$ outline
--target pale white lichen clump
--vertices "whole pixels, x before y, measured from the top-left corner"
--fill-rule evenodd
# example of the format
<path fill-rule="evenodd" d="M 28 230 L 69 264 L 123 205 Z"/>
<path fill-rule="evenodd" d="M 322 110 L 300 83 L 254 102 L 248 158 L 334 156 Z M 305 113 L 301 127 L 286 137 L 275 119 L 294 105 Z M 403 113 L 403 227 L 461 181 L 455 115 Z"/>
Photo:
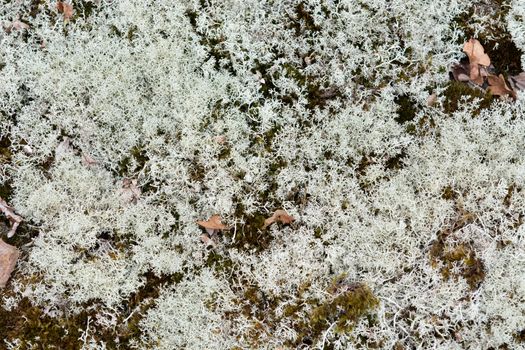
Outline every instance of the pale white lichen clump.
<path fill-rule="evenodd" d="M 468 1 L 210 1 L 72 1 L 76 14 L 66 22 L 51 1 L 41 4 L 26 0 L 0 3 L 0 65 L 0 140 L 9 140 L 10 158 L 0 163 L 0 184 L 13 188 L 8 201 L 25 220 L 18 239 L 25 244 L 17 270 L 3 296 L 4 308 L 17 311 L 16 304 L 26 297 L 52 318 L 70 317 L 89 309 L 90 318 L 77 347 L 90 348 L 290 348 L 355 347 L 449 349 L 521 348 L 525 326 L 525 275 L 524 262 L 525 107 L 522 100 L 495 102 L 480 111 L 477 102 L 460 102 L 457 111 L 445 112 L 448 64 L 460 58 L 464 35 L 457 21 L 473 5 Z M 320 306 L 331 301 L 330 287 L 341 274 L 350 282 L 366 284 L 380 302 L 346 331 L 336 333 L 337 309 L 319 331 L 311 323 Z M 475 33 L 490 25 L 507 29 L 518 48 L 525 50 L 524 3 L 517 0 L 508 3 L 508 13 L 490 21 L 481 14 L 471 20 Z M 198 239 L 202 233 L 196 223 L 218 213 L 235 230 L 222 234 L 216 247 L 208 248 Z M 250 220 L 268 217 L 281 207 L 296 219 L 290 226 L 273 225 L 248 240 Z M 4 339 L 10 349 L 30 347 L 37 339 Z M 403 99 L 414 109 L 409 121 L 399 119 Z M 132 323 L 140 331 L 124 345 L 125 328 Z M 133 183 L 140 189 L 130 197 L 123 196 L 123 183 Z M 434 106 L 425 105 L 430 92 L 439 96 Z M 11 28 L 18 19 L 30 25 L 28 29 Z M 138 296 L 145 296 L 132 311 L 127 306 Z M 56 148 L 68 138 L 70 145 L 58 153 Z M 96 332 L 109 333 L 113 346 Z"/>

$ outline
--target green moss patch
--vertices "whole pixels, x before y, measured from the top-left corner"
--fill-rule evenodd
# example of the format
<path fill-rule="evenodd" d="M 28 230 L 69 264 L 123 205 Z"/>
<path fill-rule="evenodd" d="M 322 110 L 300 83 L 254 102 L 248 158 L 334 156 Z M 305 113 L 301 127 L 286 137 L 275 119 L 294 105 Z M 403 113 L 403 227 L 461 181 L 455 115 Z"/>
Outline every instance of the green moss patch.
<path fill-rule="evenodd" d="M 494 99 L 491 93 L 480 88 L 474 88 L 462 82 L 454 81 L 449 81 L 443 95 L 445 98 L 443 106 L 445 113 L 451 114 L 461 109 L 462 104 L 475 104 L 476 108 L 474 109 L 473 114 L 475 116 L 479 114 L 481 110 L 489 108 L 494 101 Z"/>
<path fill-rule="evenodd" d="M 403 124 L 407 122 L 412 121 L 416 117 L 417 109 L 417 103 L 408 96 L 406 95 L 400 95 L 394 99 L 394 103 L 398 106 L 397 111 L 397 116 L 395 119 L 398 123 Z"/>
<path fill-rule="evenodd" d="M 471 290 L 477 290 L 485 277 L 485 267 L 483 262 L 477 255 L 473 247 L 470 243 L 465 243 L 457 242 L 453 238 L 456 233 L 468 224 L 473 222 L 477 219 L 474 214 L 460 210 L 456 219 L 448 224 L 445 228 L 438 232 L 437 239 L 432 242 L 429 252 L 431 266 L 438 269 L 445 280 L 462 278 L 466 280 Z"/>
<path fill-rule="evenodd" d="M 244 333 L 245 338 L 254 349 L 263 345 L 265 337 L 270 335 L 276 329 L 280 328 L 283 323 L 293 330 L 299 335 L 293 339 L 283 339 L 285 345 L 290 348 L 300 348 L 312 345 L 320 341 L 327 330 L 331 329 L 336 335 L 343 334 L 349 334 L 360 319 L 367 318 L 373 323 L 372 310 L 379 305 L 379 301 L 373 294 L 369 287 L 362 283 L 347 283 L 339 275 L 327 289 L 328 297 L 324 300 L 303 297 L 311 287 L 311 283 L 307 281 L 297 288 L 291 300 L 289 295 L 271 295 L 266 293 L 256 284 L 246 282 L 245 287 L 233 289 L 238 296 L 236 303 L 239 307 L 239 311 L 225 313 L 224 317 L 232 322 L 239 317 L 250 319 L 252 324 Z M 362 340 L 366 343 L 366 339 Z"/>
<path fill-rule="evenodd" d="M 61 349 L 69 349 L 73 350 L 82 348 L 83 343 L 80 339 L 88 324 L 88 320 L 92 321 L 96 320 L 97 310 L 101 308 L 96 301 L 83 305 L 83 311 L 76 315 L 68 314 L 67 309 L 62 317 L 51 317 L 45 314 L 41 307 L 32 304 L 27 298 L 23 298 L 18 304 L 16 308 L 10 311 L 0 308 L 0 338 L 10 341 L 20 339 L 20 349 L 34 349 L 30 344 L 36 345 L 40 349 Z M 89 334 L 95 341 L 104 341 L 109 349 L 122 349 L 129 348 L 131 339 L 139 340 L 142 333 L 139 324 L 145 313 L 153 304 L 163 286 L 170 284 L 178 283 L 182 278 L 183 274 L 178 274 L 158 276 L 150 272 L 145 275 L 145 284 L 123 302 L 117 323 L 118 327 L 114 330 L 97 328 L 95 333 L 91 327 Z M 8 290 L 4 293 L 13 293 Z"/>

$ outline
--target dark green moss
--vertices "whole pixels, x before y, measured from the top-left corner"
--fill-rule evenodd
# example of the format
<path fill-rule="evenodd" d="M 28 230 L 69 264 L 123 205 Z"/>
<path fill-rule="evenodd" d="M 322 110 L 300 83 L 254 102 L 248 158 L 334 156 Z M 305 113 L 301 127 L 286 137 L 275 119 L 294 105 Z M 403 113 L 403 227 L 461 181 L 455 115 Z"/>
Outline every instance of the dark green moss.
<path fill-rule="evenodd" d="M 39 12 L 44 11 L 46 10 L 45 6 L 46 2 L 45 0 L 32 0 L 30 4 L 29 5 L 28 13 L 30 17 L 35 18 Z"/>
<path fill-rule="evenodd" d="M 343 98 L 343 96 L 340 90 L 337 86 L 329 86 L 325 87 L 320 85 L 317 81 L 311 79 L 307 86 L 307 100 L 308 102 L 307 107 L 310 109 L 320 108 L 324 108 L 330 100 Z"/>
<path fill-rule="evenodd" d="M 314 300 L 310 300 L 307 304 L 319 304 L 307 313 L 307 322 L 302 321 L 296 322 L 297 328 L 298 338 L 294 341 L 286 343 L 288 346 L 297 347 L 303 344 L 315 343 L 334 322 L 335 324 L 334 332 L 337 334 L 343 334 L 351 332 L 353 328 L 360 318 L 368 315 L 373 309 L 379 305 L 379 301 L 367 286 L 361 283 L 341 284 L 335 283 L 328 289 L 334 291 L 335 295 L 324 302 L 320 303 Z M 288 307 L 288 314 L 294 315 L 301 310 L 297 305 Z"/>
<path fill-rule="evenodd" d="M 143 286 L 134 293 L 123 303 L 122 307 L 123 313 L 119 315 L 119 320 L 118 324 L 122 325 L 118 330 L 118 340 L 109 332 L 105 334 L 105 339 L 103 339 L 110 348 L 114 349 L 119 348 L 124 349 L 129 347 L 132 340 L 139 340 L 143 334 L 143 332 L 139 324 L 149 308 L 153 306 L 161 291 L 166 286 L 173 285 L 179 283 L 184 278 L 184 273 L 179 273 L 156 276 L 153 272 L 149 272 L 144 275 L 146 280 Z M 122 321 L 134 312 L 128 321 L 127 325 Z"/>
<path fill-rule="evenodd" d="M 97 10 L 97 6 L 94 1 L 78 1 L 74 4 L 76 9 L 83 18 L 85 19 L 89 17 Z"/>
<path fill-rule="evenodd" d="M 187 18 L 194 31 L 199 37 L 199 43 L 207 49 L 208 53 L 208 58 L 214 59 L 214 68 L 217 70 L 222 70 L 224 69 L 235 75 L 235 70 L 233 67 L 231 55 L 224 47 L 223 44 L 226 39 L 224 36 L 215 34 L 213 29 L 220 27 L 221 23 L 217 23 L 207 28 L 207 31 L 200 30 L 197 25 L 197 19 L 201 11 L 204 12 L 210 11 L 210 3 L 204 1 L 200 1 L 200 9 L 196 10 L 189 10 L 185 12 Z"/>
<path fill-rule="evenodd" d="M 525 343 L 525 328 L 520 331 L 516 332 L 514 335 L 514 339 L 519 342 L 521 343 Z"/>
<path fill-rule="evenodd" d="M 290 22 L 286 29 L 292 29 L 297 37 L 317 32 L 321 30 L 320 26 L 316 24 L 312 15 L 308 9 L 305 2 L 301 2 L 296 5 L 295 9 L 295 13 L 292 15 L 288 15 Z"/>
<path fill-rule="evenodd" d="M 300 209 L 305 207 L 307 204 L 309 200 L 311 195 L 309 194 L 307 189 L 306 186 L 302 185 L 303 186 L 294 186 L 288 193 L 285 198 L 285 200 L 293 203 L 297 206 L 296 207 Z"/>
<path fill-rule="evenodd" d="M 401 152 L 389 158 L 385 161 L 385 167 L 390 170 L 398 170 L 404 167 L 403 159 L 407 158 L 406 157 L 406 153 L 402 150 Z"/>
<path fill-rule="evenodd" d="M 282 158 L 278 157 L 274 162 L 270 164 L 268 174 L 271 177 L 273 177 L 279 174 L 280 170 L 285 168 L 288 166 L 288 162 Z"/>
<path fill-rule="evenodd" d="M 7 311 L 0 307 L 0 335 L 3 340 L 13 340 L 19 338 L 21 341 L 19 349 L 30 349 L 30 343 L 40 344 L 39 349 L 81 349 L 81 344 L 79 340 L 82 331 L 85 327 L 87 322 L 87 312 L 73 318 L 63 319 L 54 319 L 45 315 L 41 309 L 31 304 L 27 298 L 23 298 L 19 303 L 18 307 L 12 311 Z"/>
<path fill-rule="evenodd" d="M 314 237 L 318 239 L 322 238 L 322 237 L 325 232 L 321 227 L 318 227 L 314 229 Z"/>
<path fill-rule="evenodd" d="M 137 145 L 132 148 L 129 152 L 129 156 L 123 158 L 119 161 L 118 168 L 119 168 L 118 173 L 119 177 L 128 177 L 139 171 L 143 169 L 149 160 L 147 153 L 143 146 Z"/>
<path fill-rule="evenodd" d="M 229 159 L 231 155 L 231 148 L 228 146 L 226 145 L 220 149 L 218 156 L 218 159 L 221 160 Z"/>
<path fill-rule="evenodd" d="M 264 221 L 267 217 L 261 214 L 248 214 L 244 212 L 244 207 L 239 202 L 235 213 L 235 217 L 240 219 L 241 223 L 236 223 L 234 228 L 222 233 L 230 241 L 229 246 L 240 250 L 260 252 L 268 248 L 274 238 L 268 230 L 264 229 Z"/>
<path fill-rule="evenodd" d="M 131 42 L 137 37 L 138 27 L 135 25 L 131 25 L 128 29 L 127 33 L 126 34 L 126 38 L 127 38 L 129 42 Z"/>
<path fill-rule="evenodd" d="M 209 250 L 205 262 L 205 266 L 212 268 L 219 274 L 222 276 L 224 273 L 228 273 L 233 271 L 233 261 L 226 256 L 221 254 L 214 250 Z"/>
<path fill-rule="evenodd" d="M 449 114 L 453 113 L 460 109 L 462 103 L 467 104 L 473 104 L 476 99 L 480 99 L 473 112 L 474 117 L 482 110 L 490 107 L 494 100 L 493 96 L 490 92 L 480 89 L 472 87 L 462 82 L 454 81 L 450 81 L 444 93 L 445 100 L 443 105 L 445 113 Z M 465 97 L 465 100 L 461 99 Z"/>
<path fill-rule="evenodd" d="M 89 318 L 92 322 L 96 317 L 96 310 L 100 308 L 97 299 L 83 305 L 83 311 L 75 315 L 68 313 L 67 308 L 63 309 L 65 315 L 54 318 L 47 316 L 39 306 L 32 305 L 28 298 L 23 298 L 11 312 L 0 307 L 0 338 L 9 341 L 16 339 L 21 339 L 20 349 L 35 349 L 28 344 L 32 343 L 38 349 L 81 349 L 83 345 L 81 338 L 83 332 L 86 328 Z M 121 312 L 118 316 L 117 329 L 105 329 L 97 328 L 97 332 L 88 333 L 96 340 L 104 342 L 109 349 L 128 349 L 132 340 L 139 341 L 142 334 L 139 323 L 146 312 L 153 304 L 163 286 L 180 282 L 184 275 L 178 274 L 158 276 L 150 272 L 145 275 L 145 283 L 139 290 L 124 301 L 120 308 Z M 38 283 L 38 277 L 32 277 L 27 284 Z M 4 295 L 14 292 L 9 289 L 3 289 Z"/>
<path fill-rule="evenodd" d="M 415 101 L 411 99 L 408 95 L 400 95 L 393 100 L 398 105 L 397 112 L 397 116 L 395 119 L 398 123 L 403 124 L 412 121 L 416 117 L 417 109 L 417 105 Z"/>
<path fill-rule="evenodd" d="M 0 139 L 0 167 L 5 165 L 11 162 L 12 155 L 10 149 L 10 143 L 9 138 L 5 137 Z M 3 200 L 9 201 L 12 192 L 11 181 L 6 181 L 0 185 L 0 198 L 5 199 Z"/>

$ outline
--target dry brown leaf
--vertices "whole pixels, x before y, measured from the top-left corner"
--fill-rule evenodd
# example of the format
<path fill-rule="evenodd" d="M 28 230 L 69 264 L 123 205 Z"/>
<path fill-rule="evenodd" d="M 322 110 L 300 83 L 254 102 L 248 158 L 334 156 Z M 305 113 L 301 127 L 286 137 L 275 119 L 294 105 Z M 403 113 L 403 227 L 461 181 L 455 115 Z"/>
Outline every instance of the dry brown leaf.
<path fill-rule="evenodd" d="M 7 204 L 5 200 L 3 200 L 0 196 L 0 210 L 6 217 L 10 222 L 11 223 L 11 227 L 8 233 L 7 232 L 7 237 L 10 238 L 15 234 L 17 229 L 19 225 L 22 221 L 22 217 L 16 214 L 15 215 L 14 209 Z"/>
<path fill-rule="evenodd" d="M 466 82 L 470 81 L 469 72 L 470 72 L 470 68 L 469 64 L 465 63 L 456 63 L 451 66 L 450 69 L 449 73 L 451 77 L 453 80 Z"/>
<path fill-rule="evenodd" d="M 516 98 L 516 95 L 514 91 L 510 89 L 506 83 L 505 79 L 501 73 L 499 76 L 491 75 L 488 76 L 489 88 L 488 88 L 491 93 L 495 96 L 502 96 L 509 95 L 513 97 L 514 98 Z"/>
<path fill-rule="evenodd" d="M 70 4 L 65 2 L 59 1 L 58 1 L 56 5 L 57 11 L 60 13 L 62 13 L 65 20 L 69 20 L 73 15 L 73 6 Z"/>
<path fill-rule="evenodd" d="M 470 70 L 469 75 L 471 80 L 479 85 L 483 85 L 483 79 L 480 73 L 480 65 L 487 67 L 490 65 L 490 60 L 489 56 L 485 53 L 483 47 L 478 40 L 472 38 L 463 45 L 463 50 L 467 55 L 469 59 Z"/>
<path fill-rule="evenodd" d="M 285 210 L 279 209 L 280 210 L 276 210 L 272 216 L 266 219 L 265 219 L 263 228 L 265 228 L 269 226 L 275 222 L 279 222 L 284 224 L 288 224 L 292 223 L 295 219 L 286 212 Z"/>
<path fill-rule="evenodd" d="M 197 221 L 198 225 L 210 230 L 225 230 L 229 227 L 223 224 L 222 225 L 221 219 L 219 215 L 213 215 L 206 221 Z"/>
<path fill-rule="evenodd" d="M 525 72 L 521 72 L 521 73 L 515 76 L 511 76 L 509 79 L 509 82 L 513 90 L 518 91 L 525 91 Z"/>
<path fill-rule="evenodd" d="M 221 230 L 226 230 L 230 228 L 223 224 L 219 215 L 213 215 L 206 221 L 197 221 L 198 225 L 206 229 L 207 234 L 202 234 L 200 237 L 202 242 L 207 246 L 211 246 L 215 248 L 217 244 L 215 240 L 217 237 L 217 233 Z"/>
<path fill-rule="evenodd" d="M 17 260 L 19 256 L 19 252 L 17 248 L 4 242 L 1 238 L 0 241 L 0 288 L 4 288 L 12 273 L 16 265 Z"/>
<path fill-rule="evenodd" d="M 489 66 L 491 61 L 488 55 L 484 52 L 484 48 L 478 40 L 472 38 L 464 44 L 463 50 L 469 58 L 469 64 L 480 64 L 485 66 Z"/>

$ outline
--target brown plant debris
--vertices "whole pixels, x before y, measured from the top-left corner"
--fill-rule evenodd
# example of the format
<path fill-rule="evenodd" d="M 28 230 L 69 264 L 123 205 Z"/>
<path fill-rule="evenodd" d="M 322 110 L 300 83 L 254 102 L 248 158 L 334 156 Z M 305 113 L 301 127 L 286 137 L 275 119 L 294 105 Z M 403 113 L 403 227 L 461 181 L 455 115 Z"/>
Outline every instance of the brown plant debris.
<path fill-rule="evenodd" d="M 483 84 L 483 74 L 486 67 L 490 66 L 490 60 L 489 56 L 485 53 L 483 47 L 478 40 L 472 38 L 463 45 L 463 50 L 467 55 L 469 59 L 469 66 L 470 70 L 469 73 L 470 79 L 474 82 L 479 85 Z"/>
<path fill-rule="evenodd" d="M 291 216 L 284 210 L 280 209 L 277 209 L 272 216 L 266 219 L 265 218 L 263 229 L 269 226 L 275 222 L 279 222 L 283 224 L 289 224 L 296 220 Z"/>
<path fill-rule="evenodd" d="M 3 200 L 0 196 L 0 210 L 6 217 L 9 220 L 11 224 L 11 229 L 7 232 L 7 237 L 10 238 L 15 234 L 17 229 L 19 225 L 22 221 L 22 217 L 16 214 L 15 215 L 14 209 L 7 204 L 5 200 Z"/>
<path fill-rule="evenodd" d="M 503 74 L 496 75 L 495 67 L 491 63 L 491 58 L 486 54 L 482 45 L 477 39 L 471 38 L 464 44 L 463 49 L 468 58 L 468 62 L 462 60 L 461 62 L 452 64 L 450 71 L 450 76 L 452 80 L 458 81 L 469 85 L 474 88 L 489 91 L 493 96 L 517 98 L 516 91 L 520 91 L 525 90 L 525 71 L 516 76 L 512 76 L 508 78 L 509 86 Z"/>
<path fill-rule="evenodd" d="M 56 5 L 57 11 L 63 15 L 64 19 L 65 20 L 69 20 L 73 15 L 73 6 L 70 4 L 65 2 L 59 1 L 58 1 Z"/>
<path fill-rule="evenodd" d="M 227 230 L 230 228 L 221 222 L 221 217 L 218 215 L 213 215 L 206 221 L 197 221 L 197 224 L 202 227 L 206 230 L 207 234 L 202 234 L 200 237 L 201 241 L 207 246 L 216 247 L 217 243 L 217 233 L 222 230 Z"/>
<path fill-rule="evenodd" d="M 19 252 L 17 248 L 4 242 L 1 238 L 0 241 L 0 288 L 4 288 L 12 273 L 16 265 L 17 260 L 19 256 Z"/>

